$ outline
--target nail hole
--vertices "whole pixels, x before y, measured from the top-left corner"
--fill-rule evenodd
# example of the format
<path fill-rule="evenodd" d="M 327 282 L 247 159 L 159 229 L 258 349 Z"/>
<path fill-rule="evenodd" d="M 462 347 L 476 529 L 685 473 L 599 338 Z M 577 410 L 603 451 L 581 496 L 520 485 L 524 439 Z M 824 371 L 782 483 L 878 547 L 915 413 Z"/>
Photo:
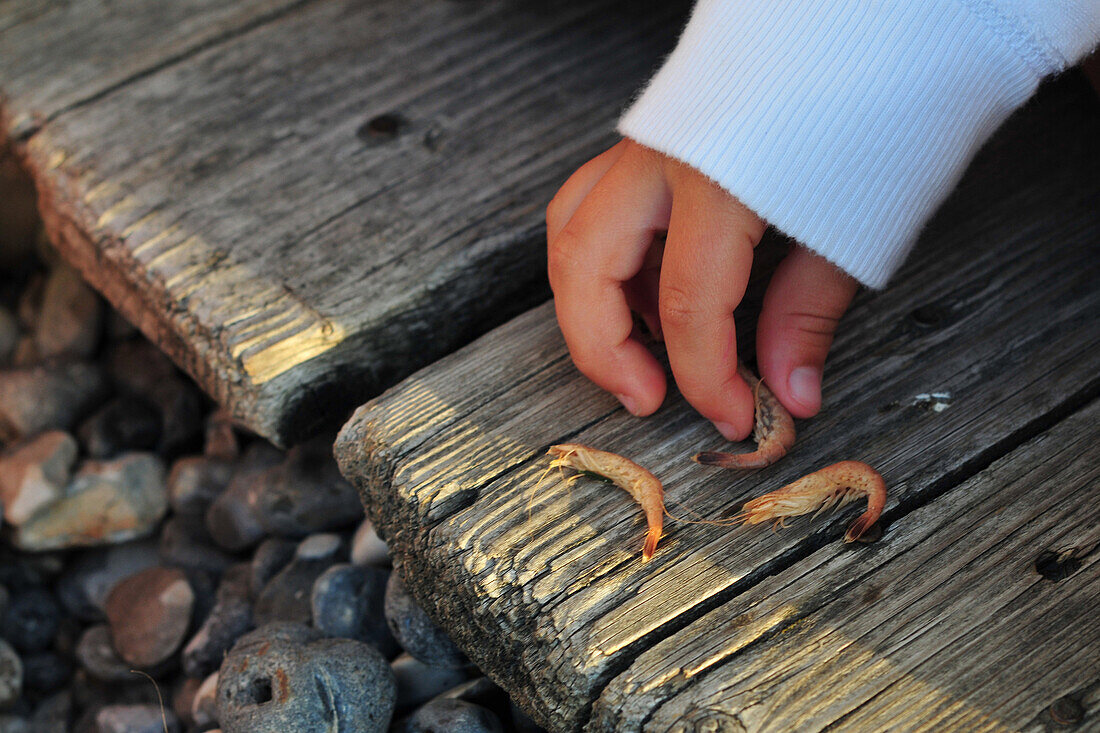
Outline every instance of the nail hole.
<path fill-rule="evenodd" d="M 371 143 L 390 140 L 396 138 L 405 121 L 395 113 L 385 113 L 372 118 L 358 128 L 356 134 L 361 141 Z"/>
<path fill-rule="evenodd" d="M 1044 579 L 1054 582 L 1058 582 L 1067 578 L 1081 568 L 1081 561 L 1072 555 L 1072 550 L 1060 553 L 1048 550 L 1041 553 L 1035 561 L 1035 569 Z"/>
<path fill-rule="evenodd" d="M 932 328 L 938 326 L 947 318 L 947 310 L 938 304 L 927 304 L 917 308 L 911 312 L 909 316 L 913 323 L 922 328 Z"/>
<path fill-rule="evenodd" d="M 1084 708 L 1078 701 L 1070 697 L 1062 697 L 1054 702 L 1049 709 L 1051 717 L 1056 723 L 1064 725 L 1072 725 L 1081 721 L 1084 716 Z"/>

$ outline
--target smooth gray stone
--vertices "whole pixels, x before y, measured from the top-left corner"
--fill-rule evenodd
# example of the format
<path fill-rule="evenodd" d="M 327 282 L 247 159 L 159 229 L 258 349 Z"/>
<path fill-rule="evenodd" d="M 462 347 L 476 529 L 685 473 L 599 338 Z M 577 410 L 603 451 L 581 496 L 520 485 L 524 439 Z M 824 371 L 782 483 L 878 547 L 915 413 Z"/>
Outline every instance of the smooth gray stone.
<path fill-rule="evenodd" d="M 60 606 L 54 595 L 41 586 L 24 589 L 12 595 L 0 621 L 0 635 L 7 639 L 13 647 L 23 653 L 31 653 L 45 650 L 51 645 L 60 625 L 62 614 Z"/>
<path fill-rule="evenodd" d="M 186 569 L 203 571 L 218 575 L 222 573 L 238 559 L 218 547 L 211 537 L 202 518 L 196 515 L 175 514 L 162 524 L 158 549 L 159 556 L 164 564 Z"/>
<path fill-rule="evenodd" d="M 279 538 L 270 538 L 263 541 L 257 548 L 253 556 L 250 580 L 250 592 L 253 598 L 257 597 L 267 583 L 293 559 L 297 548 L 296 542 Z"/>
<path fill-rule="evenodd" d="M 397 682 L 397 707 L 403 709 L 415 706 L 442 694 L 467 680 L 469 673 L 468 669 L 460 668 L 433 667 L 425 664 L 411 655 L 405 653 L 400 655 L 391 662 L 391 668 Z"/>
<path fill-rule="evenodd" d="M 372 644 L 387 658 L 395 657 L 400 648 L 388 627 L 384 613 L 385 591 L 390 572 L 384 568 L 339 564 L 331 567 L 318 577 L 313 586 L 311 604 L 314 627 L 331 636 L 349 638 Z"/>
<path fill-rule="evenodd" d="M 45 359 L 54 357 L 89 358 L 95 351 L 101 335 L 102 314 L 103 308 L 99 297 L 83 279 L 76 269 L 64 263 L 60 263 L 51 269 L 45 280 L 35 325 L 34 340 L 38 358 Z"/>
<path fill-rule="evenodd" d="M 293 559 L 266 584 L 256 599 L 253 613 L 257 626 L 278 621 L 308 624 L 312 621 L 311 599 L 314 582 L 331 566 L 346 560 L 346 549 L 338 535 L 323 533 L 309 536 L 298 545 Z"/>
<path fill-rule="evenodd" d="M 275 466 L 283 460 L 283 453 L 266 443 L 256 442 L 246 450 L 227 487 L 210 505 L 205 516 L 210 534 L 219 545 L 232 551 L 244 550 L 254 545 L 265 536 L 266 531 L 259 519 L 255 508 L 265 485 L 267 470 Z"/>
<path fill-rule="evenodd" d="M 395 571 L 390 575 L 386 589 L 384 608 L 386 619 L 390 629 L 397 641 L 404 650 L 430 667 L 461 668 L 469 665 L 469 660 L 442 629 L 431 620 L 407 590 L 399 573 Z"/>
<path fill-rule="evenodd" d="M 438 698 L 430 701 L 419 708 L 407 720 L 405 728 L 406 733 L 503 733 L 503 726 L 498 716 L 488 709 L 462 700 L 450 698 Z"/>
<path fill-rule="evenodd" d="M 280 623 L 261 627 L 241 638 L 226 658 L 219 671 L 216 709 L 217 717 L 225 733 L 278 733 L 331 730 L 335 720 L 340 720 L 343 730 L 381 733 L 388 728 L 396 700 L 396 683 L 386 660 L 370 645 L 350 640 L 323 638 L 320 632 L 301 625 Z"/>
<path fill-rule="evenodd" d="M 0 709 L 8 708 L 18 700 L 22 692 L 23 684 L 23 668 L 21 660 L 14 648 L 6 640 L 0 639 Z"/>
<path fill-rule="evenodd" d="M 252 604 L 249 592 L 251 565 L 247 563 L 240 563 L 228 569 L 223 576 L 217 591 L 215 605 L 196 633 L 182 650 L 182 663 L 184 672 L 188 677 L 202 678 L 217 670 L 225 654 L 239 637 L 253 628 Z"/>
<path fill-rule="evenodd" d="M 80 638 L 75 651 L 76 658 L 83 669 L 97 679 L 105 681 L 130 681 L 134 677 L 131 665 L 121 660 L 114 648 L 109 627 L 105 624 L 97 624 L 86 629 Z"/>

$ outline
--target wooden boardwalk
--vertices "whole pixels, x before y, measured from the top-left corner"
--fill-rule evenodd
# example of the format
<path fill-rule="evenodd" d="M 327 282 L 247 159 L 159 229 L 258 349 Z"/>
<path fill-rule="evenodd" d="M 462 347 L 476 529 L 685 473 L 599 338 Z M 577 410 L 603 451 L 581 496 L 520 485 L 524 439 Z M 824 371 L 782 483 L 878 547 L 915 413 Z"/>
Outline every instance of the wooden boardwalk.
<path fill-rule="evenodd" d="M 1040 730 L 1052 723 L 1049 707 L 1064 696 L 1086 706 L 1089 726 L 1100 726 L 1100 593 L 1097 546 L 1100 537 L 1100 287 L 1100 104 L 1078 77 L 1049 86 L 986 147 L 926 232 L 919 249 L 887 292 L 861 294 L 843 321 L 828 367 L 821 415 L 800 423 L 799 439 L 789 456 L 759 473 L 711 470 L 687 460 L 696 450 L 724 448 L 719 435 L 675 395 L 651 418 L 635 419 L 574 371 L 548 305 L 535 309 L 417 374 L 358 411 L 336 443 L 342 468 L 357 484 L 416 593 L 474 659 L 552 730 Z M 651 563 L 639 562 L 644 525 L 638 507 L 623 491 L 592 480 L 567 485 L 557 473 L 547 474 L 546 446 L 569 440 L 631 456 L 663 479 L 672 515 L 731 517 L 744 501 L 840 459 L 861 459 L 879 468 L 890 486 L 883 538 L 874 544 L 846 546 L 839 541 L 856 508 L 830 517 L 795 519 L 785 531 L 671 522 Z M 1066 579 L 1048 581 L 1035 567 L 1046 552 L 1063 557 Z M 737 332 L 751 345 L 752 305 Z"/>
<path fill-rule="evenodd" d="M 692 452 L 728 447 L 674 392 L 656 416 L 636 420 L 575 372 L 546 302 L 542 221 L 544 205 L 572 169 L 613 140 L 609 129 L 620 108 L 672 45 L 687 4 L 593 0 L 533 4 L 503 0 L 261 0 L 146 3 L 135 0 L 0 0 L 0 128 L 35 178 L 41 210 L 53 241 L 108 298 L 248 425 L 280 444 L 314 432 L 419 368 L 426 367 L 362 407 L 344 429 L 335 449 L 420 601 L 488 673 L 551 730 L 1070 730 L 1100 730 L 1100 402 L 1100 101 L 1076 73 L 1049 85 L 987 145 L 925 232 L 920 247 L 886 292 L 860 294 L 842 325 L 827 367 L 823 413 L 799 424 L 799 440 L 787 458 L 762 472 L 724 472 L 690 463 Z M 638 507 L 620 490 L 546 473 L 546 447 L 567 440 L 624 453 L 664 480 L 672 515 L 728 518 L 746 500 L 839 459 L 861 459 L 879 468 L 891 486 L 881 540 L 847 546 L 838 541 L 855 511 L 792 521 L 785 531 L 670 521 L 653 561 L 639 562 L 644 527 Z M 773 236 L 760 249 L 750 297 L 737 318 L 743 353 L 750 355 L 761 286 L 786 244 Z"/>
<path fill-rule="evenodd" d="M 443 0 L 279 0 L 148 2 L 10 0 L 0 4 L 0 128 L 17 146 L 36 182 L 50 238 L 99 290 L 245 423 L 276 442 L 286 443 L 341 421 L 367 397 L 547 297 L 542 219 L 547 200 L 574 168 L 612 142 L 611 126 L 620 109 L 674 42 L 686 5 L 678 1 L 640 15 L 634 2 L 612 0 L 530 4 L 500 0 L 472 3 Z"/>

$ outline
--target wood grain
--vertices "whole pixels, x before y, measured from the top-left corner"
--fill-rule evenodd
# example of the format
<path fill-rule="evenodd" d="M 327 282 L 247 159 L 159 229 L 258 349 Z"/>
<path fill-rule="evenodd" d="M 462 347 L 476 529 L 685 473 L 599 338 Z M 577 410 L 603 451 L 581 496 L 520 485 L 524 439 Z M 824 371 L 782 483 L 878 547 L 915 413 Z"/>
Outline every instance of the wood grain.
<path fill-rule="evenodd" d="M 76 105 L 66 101 L 21 148 L 36 182 L 47 229 L 60 248 L 104 294 L 245 423 L 276 442 L 287 443 L 345 418 L 353 407 L 414 370 L 546 298 L 543 222 L 545 205 L 570 171 L 614 141 L 611 128 L 621 108 L 675 41 L 686 3 L 665 4 L 646 14 L 626 0 L 555 3 L 317 0 L 289 7 L 271 18 L 96 92 Z M 40 114 L 9 97 L 6 115 Z M 394 135 L 373 119 L 396 120 Z M 18 36 L 26 22 L 5 33 Z"/>
<path fill-rule="evenodd" d="M 1100 403 L 1095 402 L 965 482 L 894 523 L 887 538 L 871 547 L 830 544 L 764 581 L 650 649 L 607 686 L 596 705 L 591 730 L 627 731 L 730 730 L 864 731 L 869 730 L 1021 730 L 1050 718 L 1047 711 L 1058 698 L 1077 695 L 1100 681 L 1100 574 L 1096 574 L 1100 536 Z M 1047 580 L 1036 571 L 1036 560 L 1043 552 L 1068 553 L 1079 567 L 1062 581 Z"/>
<path fill-rule="evenodd" d="M 990 142 L 926 232 L 917 251 L 887 292 L 861 295 L 846 316 L 831 355 L 821 416 L 801 423 L 799 441 L 783 461 L 759 472 L 738 473 L 700 467 L 687 460 L 695 451 L 724 448 L 716 433 L 675 394 L 650 419 L 634 419 L 572 369 L 548 305 L 533 310 L 407 380 L 359 410 L 342 432 L 335 449 L 345 475 L 356 483 L 415 595 L 481 666 L 552 730 L 582 729 L 600 692 L 642 653 L 711 611 L 838 540 L 856 508 L 830 518 L 798 519 L 784 532 L 670 521 L 652 562 L 639 562 L 644 525 L 638 507 L 621 491 L 590 480 L 567 486 L 557 473 L 546 474 L 548 444 L 576 441 L 632 457 L 664 480 L 670 512 L 676 516 L 729 517 L 746 500 L 839 459 L 862 459 L 878 468 L 889 484 L 887 544 L 909 515 L 1092 399 L 1100 389 L 1100 296 L 1093 284 L 1100 271 L 1095 244 L 1100 240 L 1100 140 L 1093 133 L 1100 119 L 1096 101 L 1079 77 L 1050 86 Z M 947 408 L 936 412 L 920 395 L 949 393 Z"/>

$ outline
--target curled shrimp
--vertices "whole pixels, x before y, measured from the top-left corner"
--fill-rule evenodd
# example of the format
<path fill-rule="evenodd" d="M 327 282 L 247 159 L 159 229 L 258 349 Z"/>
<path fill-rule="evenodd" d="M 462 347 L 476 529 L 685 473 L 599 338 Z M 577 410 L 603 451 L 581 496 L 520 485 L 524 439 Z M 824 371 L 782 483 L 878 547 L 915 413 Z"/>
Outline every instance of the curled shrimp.
<path fill-rule="evenodd" d="M 818 513 L 845 505 L 863 496 L 867 497 L 868 509 L 850 525 L 845 536 L 845 542 L 851 542 L 859 538 L 877 521 L 883 510 L 886 499 L 886 487 L 884 479 L 873 467 L 858 461 L 842 461 L 805 476 L 779 489 L 747 502 L 733 520 L 755 525 L 773 519 L 777 526 L 783 527 L 786 518 L 814 512 Z"/>
<path fill-rule="evenodd" d="M 566 467 L 607 479 L 630 494 L 642 507 L 647 523 L 648 529 L 642 555 L 643 562 L 650 560 L 654 553 L 662 532 L 664 509 L 664 490 L 661 482 L 649 471 L 623 456 L 577 444 L 558 444 L 550 447 L 548 454 L 555 456 L 550 467 Z"/>
<path fill-rule="evenodd" d="M 753 391 L 755 419 L 753 437 L 757 444 L 757 450 L 751 453 L 735 454 L 720 452 L 702 452 L 693 456 L 693 460 L 704 465 L 711 465 L 724 468 L 743 469 L 763 468 L 774 463 L 784 456 L 795 441 L 795 430 L 792 417 L 762 380 L 741 364 L 737 371 L 748 384 L 756 384 Z"/>

